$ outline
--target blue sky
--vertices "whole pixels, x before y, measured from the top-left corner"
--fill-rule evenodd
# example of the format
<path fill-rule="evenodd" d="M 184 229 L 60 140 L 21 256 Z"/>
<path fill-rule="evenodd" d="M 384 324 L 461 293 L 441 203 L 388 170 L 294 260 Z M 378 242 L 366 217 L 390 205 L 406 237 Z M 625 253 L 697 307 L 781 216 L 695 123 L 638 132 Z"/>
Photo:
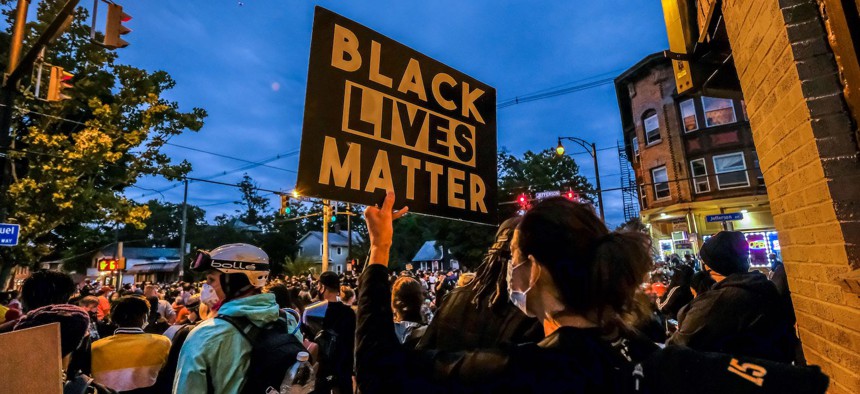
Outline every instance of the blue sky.
<path fill-rule="evenodd" d="M 500 101 L 602 74 L 616 75 L 645 56 L 668 47 L 660 3 L 650 0 L 552 1 L 406 1 L 402 0 L 368 1 L 242 0 L 243 5 L 233 0 L 148 0 L 122 3 L 134 19 L 125 24 L 134 31 L 125 37 L 132 45 L 119 51 L 121 62 L 150 70 L 167 70 L 178 84 L 167 96 L 179 102 L 181 108 L 203 107 L 210 115 L 200 133 L 186 133 L 170 142 L 256 162 L 299 150 L 313 11 L 318 4 L 367 26 L 495 87 Z M 597 143 L 598 148 L 613 147 L 621 137 L 620 118 L 612 84 L 580 92 L 504 108 L 498 112 L 499 145 L 514 154 L 556 146 L 556 136 L 577 136 Z M 237 209 L 228 202 L 239 199 L 235 188 L 192 182 L 188 202 L 206 208 L 209 218 Z M 298 154 L 270 162 L 268 166 L 246 170 L 263 188 L 290 191 L 294 183 L 297 168 Z M 177 161 L 188 160 L 193 166 L 193 177 L 206 177 L 243 167 L 245 163 L 170 146 L 164 150 Z M 598 153 L 604 189 L 619 187 L 618 157 L 614 149 Z M 126 194 L 139 202 L 158 197 L 171 202 L 182 202 L 181 186 L 157 194 L 133 187 Z M 623 221 L 620 192 L 605 193 L 607 221 L 611 226 Z M 162 179 L 144 178 L 138 187 L 161 190 L 173 184 Z M 583 173 L 593 182 L 593 168 L 589 155 L 576 155 Z M 239 181 L 244 171 L 212 178 L 229 184 Z M 272 205 L 277 205 L 276 196 L 271 196 Z"/>

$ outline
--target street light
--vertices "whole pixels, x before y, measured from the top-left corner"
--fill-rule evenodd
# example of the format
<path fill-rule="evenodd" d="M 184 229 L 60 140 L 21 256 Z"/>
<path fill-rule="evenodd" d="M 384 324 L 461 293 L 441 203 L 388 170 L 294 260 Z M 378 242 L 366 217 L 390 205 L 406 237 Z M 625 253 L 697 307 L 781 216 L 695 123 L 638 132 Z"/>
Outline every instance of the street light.
<path fill-rule="evenodd" d="M 582 147 L 592 156 L 594 163 L 599 211 L 601 219 L 605 221 L 604 210 L 598 163 L 595 143 L 590 143 L 578 137 L 558 137 L 558 144 L 556 150 L 556 154 L 559 156 L 563 156 L 566 151 L 562 143 L 562 140 L 568 140 L 576 143 Z"/>

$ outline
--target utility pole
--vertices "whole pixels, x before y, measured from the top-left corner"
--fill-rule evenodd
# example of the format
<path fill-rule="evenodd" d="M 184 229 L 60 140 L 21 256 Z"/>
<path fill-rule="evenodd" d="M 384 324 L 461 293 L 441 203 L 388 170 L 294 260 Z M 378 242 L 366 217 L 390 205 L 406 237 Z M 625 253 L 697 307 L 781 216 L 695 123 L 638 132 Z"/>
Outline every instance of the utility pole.
<path fill-rule="evenodd" d="M 179 267 L 179 280 L 182 280 L 184 272 L 184 268 L 186 244 L 187 215 L 187 208 L 188 186 L 188 180 L 187 177 L 184 181 L 184 192 L 182 210 L 182 216 L 180 238 L 180 250 L 179 254 L 180 258 Z"/>
<path fill-rule="evenodd" d="M 123 242 L 117 242 L 117 252 L 115 257 L 114 257 L 118 264 L 123 260 L 124 250 L 124 246 Z M 117 277 L 117 281 L 116 288 L 118 292 L 121 286 L 123 285 L 122 280 L 122 272 L 121 268 L 116 270 Z"/>
<path fill-rule="evenodd" d="M 346 205 L 347 215 L 348 240 L 347 261 L 352 267 L 354 271 L 355 268 L 353 263 L 352 265 L 351 251 L 352 245 L 351 215 L 352 216 L 351 208 L 351 204 L 347 203 Z"/>
<path fill-rule="evenodd" d="M 599 208 L 600 218 L 605 221 L 604 208 L 604 203 L 602 193 L 601 182 L 600 178 L 597 152 L 595 143 L 591 143 L 591 148 L 592 152 L 591 152 L 594 162 L 595 173 L 596 181 L 597 193 Z"/>
<path fill-rule="evenodd" d="M 322 261 L 322 272 L 328 271 L 329 267 L 329 249 L 328 230 L 328 226 L 330 221 L 331 213 L 330 200 L 323 200 L 323 217 L 322 230 L 323 234 Z"/>

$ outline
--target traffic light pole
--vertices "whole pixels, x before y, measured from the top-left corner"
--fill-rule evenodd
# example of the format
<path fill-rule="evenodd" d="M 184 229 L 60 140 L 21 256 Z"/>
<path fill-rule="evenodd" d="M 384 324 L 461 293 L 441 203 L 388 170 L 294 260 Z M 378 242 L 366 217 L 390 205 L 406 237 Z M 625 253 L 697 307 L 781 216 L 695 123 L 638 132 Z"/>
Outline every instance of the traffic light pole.
<path fill-rule="evenodd" d="M 601 185 L 597 152 L 595 143 L 590 143 L 578 137 L 558 137 L 558 147 L 556 151 L 558 155 L 564 155 L 564 148 L 561 142 L 563 140 L 568 140 L 576 143 L 582 147 L 592 156 L 595 170 L 596 184 L 600 218 L 605 221 L 604 208 Z"/>
<path fill-rule="evenodd" d="M 328 227 L 330 220 L 331 215 L 330 204 L 330 200 L 323 200 L 323 215 L 322 230 L 323 234 L 322 261 L 322 272 L 327 272 L 329 268 L 329 246 Z"/>
<path fill-rule="evenodd" d="M 0 135 L 0 151 L 4 156 L 0 173 L 0 197 L 6 199 L 6 193 L 11 182 L 11 161 L 8 155 L 12 140 L 10 131 L 15 98 L 18 92 L 18 84 L 25 76 L 29 75 L 42 50 L 55 38 L 68 27 L 79 0 L 69 0 L 63 7 L 55 18 L 24 56 L 20 56 L 23 46 L 23 41 L 26 31 L 26 18 L 30 0 L 18 0 L 16 12 L 16 16 L 10 48 L 10 57 L 7 72 L 0 91 Z M 0 210 L 0 221 L 5 221 L 8 214 L 6 207 L 10 204 L 2 203 Z"/>

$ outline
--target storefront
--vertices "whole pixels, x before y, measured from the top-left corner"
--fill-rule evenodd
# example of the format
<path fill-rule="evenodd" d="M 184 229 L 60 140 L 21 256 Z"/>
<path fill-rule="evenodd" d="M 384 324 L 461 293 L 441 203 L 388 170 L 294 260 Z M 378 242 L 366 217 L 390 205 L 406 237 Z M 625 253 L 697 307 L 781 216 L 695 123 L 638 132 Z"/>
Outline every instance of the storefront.
<path fill-rule="evenodd" d="M 749 244 L 749 254 L 751 267 L 766 267 L 770 265 L 769 255 L 775 254 L 777 259 L 782 260 L 780 246 L 777 232 L 773 231 L 760 231 L 750 232 L 742 231 L 746 238 Z M 703 237 L 703 242 L 710 238 L 711 234 Z"/>

